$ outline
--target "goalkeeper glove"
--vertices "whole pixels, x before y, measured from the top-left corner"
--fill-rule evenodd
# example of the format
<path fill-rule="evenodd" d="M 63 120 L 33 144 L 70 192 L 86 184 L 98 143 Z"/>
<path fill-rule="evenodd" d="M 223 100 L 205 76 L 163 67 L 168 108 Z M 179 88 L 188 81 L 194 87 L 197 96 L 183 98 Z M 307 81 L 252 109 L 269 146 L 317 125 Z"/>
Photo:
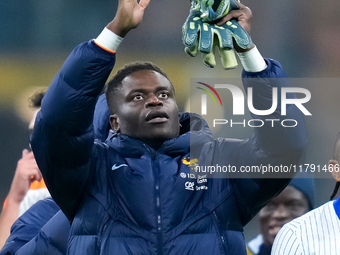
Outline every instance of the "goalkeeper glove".
<path fill-rule="evenodd" d="M 183 42 L 185 46 L 185 51 L 189 56 L 195 57 L 199 50 L 203 55 L 204 62 L 208 67 L 213 67 L 216 65 L 214 48 L 217 47 L 219 51 L 223 68 L 228 69 L 234 68 L 237 66 L 237 62 L 233 48 L 233 39 L 237 46 L 243 49 L 246 49 L 253 45 L 250 37 L 242 27 L 238 24 L 236 20 L 231 20 L 220 26 L 204 22 L 199 11 L 192 9 L 186 21 L 183 26 Z"/>
<path fill-rule="evenodd" d="M 215 21 L 225 16 L 229 11 L 239 9 L 238 5 L 236 4 L 240 2 L 239 0 L 193 0 L 194 4 L 194 6 L 200 10 L 201 14 L 201 18 L 206 22 L 210 22 Z"/>

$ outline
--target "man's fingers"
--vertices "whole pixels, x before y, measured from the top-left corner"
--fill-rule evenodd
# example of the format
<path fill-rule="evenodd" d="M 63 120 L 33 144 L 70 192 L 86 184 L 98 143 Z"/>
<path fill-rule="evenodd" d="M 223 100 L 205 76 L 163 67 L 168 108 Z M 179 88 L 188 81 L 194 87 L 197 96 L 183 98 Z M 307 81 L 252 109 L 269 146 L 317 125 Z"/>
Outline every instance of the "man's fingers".
<path fill-rule="evenodd" d="M 24 157 L 30 153 L 27 149 L 24 149 L 22 152 L 22 157 Z"/>
<path fill-rule="evenodd" d="M 239 4 L 240 9 L 231 11 L 225 16 L 220 19 L 217 23 L 217 25 L 221 26 L 222 25 L 231 20 L 231 19 L 235 19 L 238 20 L 242 27 L 249 33 L 250 33 L 250 29 L 252 16 L 252 11 L 246 6 L 240 3 Z"/>
<path fill-rule="evenodd" d="M 26 172 L 28 179 L 29 177 L 30 182 L 36 181 L 40 181 L 42 178 L 42 174 L 37 165 L 35 161 L 33 162 L 29 162 L 26 166 Z"/>
<path fill-rule="evenodd" d="M 217 23 L 218 26 L 220 26 L 224 24 L 228 21 L 234 18 L 237 19 L 239 19 L 237 18 L 241 16 L 240 15 L 239 10 L 236 10 L 229 12 L 226 16 L 222 17 Z"/>
<path fill-rule="evenodd" d="M 238 5 L 239 9 L 247 8 L 249 8 L 240 2 L 237 2 L 236 4 Z"/>
<path fill-rule="evenodd" d="M 34 155 L 33 152 L 31 152 L 26 149 L 24 151 L 23 149 L 22 155 L 22 159 L 29 160 L 34 159 Z"/>
<path fill-rule="evenodd" d="M 32 182 L 37 181 L 41 181 L 42 179 L 42 175 L 40 171 L 38 171 L 34 173 L 29 177 L 31 178 L 30 181 Z"/>
<path fill-rule="evenodd" d="M 149 4 L 150 2 L 150 0 L 140 0 L 139 3 L 140 6 L 145 9 Z"/>

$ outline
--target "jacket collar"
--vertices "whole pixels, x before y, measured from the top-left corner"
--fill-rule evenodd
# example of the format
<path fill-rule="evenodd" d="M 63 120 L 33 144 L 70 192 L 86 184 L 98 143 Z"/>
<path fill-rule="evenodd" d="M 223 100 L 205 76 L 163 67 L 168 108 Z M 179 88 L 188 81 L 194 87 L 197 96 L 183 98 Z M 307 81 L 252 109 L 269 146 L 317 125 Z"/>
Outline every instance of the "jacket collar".
<path fill-rule="evenodd" d="M 115 150 L 120 154 L 125 157 L 139 157 L 147 153 L 152 154 L 166 154 L 173 157 L 189 153 L 191 148 L 195 148 L 200 147 L 205 143 L 213 141 L 212 135 L 207 123 L 199 114 L 187 113 L 180 113 L 179 119 L 182 126 L 180 130 L 180 134 L 178 137 L 165 141 L 161 147 L 156 150 L 151 147 L 140 140 L 132 138 L 128 136 L 119 134 L 111 134 L 106 141 L 107 145 Z"/>

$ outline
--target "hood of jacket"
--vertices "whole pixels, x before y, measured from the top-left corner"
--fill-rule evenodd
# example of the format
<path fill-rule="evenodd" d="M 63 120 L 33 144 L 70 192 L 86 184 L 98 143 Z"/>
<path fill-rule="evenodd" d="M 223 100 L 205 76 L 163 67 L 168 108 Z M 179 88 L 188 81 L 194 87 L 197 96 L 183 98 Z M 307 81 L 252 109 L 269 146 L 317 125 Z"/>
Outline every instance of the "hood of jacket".
<path fill-rule="evenodd" d="M 114 133 L 110 130 L 106 143 L 108 146 L 112 147 L 119 152 L 122 156 L 139 157 L 147 151 L 150 153 L 163 153 L 173 157 L 189 153 L 194 148 L 200 147 L 208 142 L 213 142 L 212 134 L 207 123 L 199 114 L 184 112 L 179 114 L 179 121 L 181 125 L 179 136 L 166 141 L 156 150 L 142 141 L 119 133 Z"/>

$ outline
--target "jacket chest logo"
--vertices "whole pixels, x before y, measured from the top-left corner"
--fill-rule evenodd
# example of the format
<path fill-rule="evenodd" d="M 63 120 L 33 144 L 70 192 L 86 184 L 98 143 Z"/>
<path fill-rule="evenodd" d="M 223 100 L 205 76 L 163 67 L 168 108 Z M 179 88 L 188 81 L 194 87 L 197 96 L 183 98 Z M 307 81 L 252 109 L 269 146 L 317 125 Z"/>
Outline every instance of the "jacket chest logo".
<path fill-rule="evenodd" d="M 207 180 L 207 175 L 197 175 L 193 173 L 188 172 L 190 173 L 180 172 L 180 177 L 184 179 L 190 179 L 190 180 L 185 182 L 184 186 L 185 190 L 194 191 L 207 190 L 208 188 L 207 184 L 208 178 Z M 192 159 L 191 160 L 189 156 L 188 158 L 183 158 L 182 161 L 183 164 L 188 166 L 192 169 L 196 166 L 198 165 L 198 159 L 196 158 Z"/>
<path fill-rule="evenodd" d="M 183 164 L 189 166 L 193 168 L 193 167 L 197 166 L 198 159 L 197 158 L 191 159 L 190 158 L 190 157 L 186 158 L 183 158 L 182 161 Z"/>
<path fill-rule="evenodd" d="M 127 166 L 127 164 L 123 164 L 125 163 L 121 164 L 114 164 L 111 169 L 113 170 L 113 171 L 125 166 Z"/>

